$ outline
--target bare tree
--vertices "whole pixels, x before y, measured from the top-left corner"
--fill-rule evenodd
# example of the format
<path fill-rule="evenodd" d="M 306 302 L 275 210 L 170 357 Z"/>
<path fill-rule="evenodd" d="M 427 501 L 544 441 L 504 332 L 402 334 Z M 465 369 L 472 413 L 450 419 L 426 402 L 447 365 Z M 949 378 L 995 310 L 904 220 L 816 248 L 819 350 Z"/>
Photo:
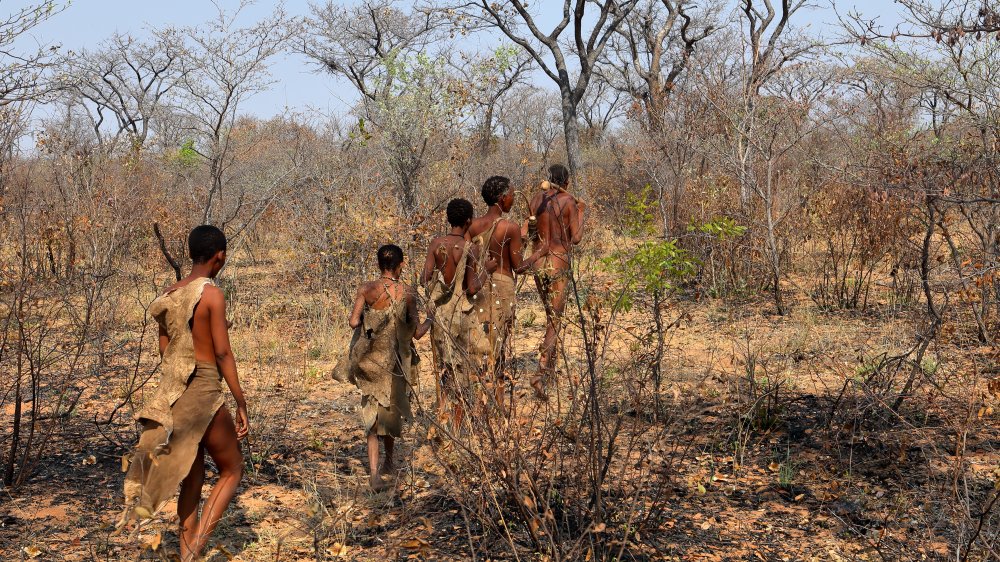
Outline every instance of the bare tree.
<path fill-rule="evenodd" d="M 949 184 L 947 193 L 932 192 L 933 205 L 926 206 L 923 213 L 945 215 L 950 211 L 960 218 L 963 228 L 948 227 L 944 219 L 939 219 L 938 232 L 948 242 L 952 268 L 957 273 L 963 292 L 978 294 L 976 299 L 965 299 L 981 341 L 994 342 L 989 324 L 1000 308 L 1000 292 L 991 284 L 976 281 L 1000 267 L 996 257 L 1000 252 L 1000 176 L 996 172 L 1000 159 L 1000 74 L 1000 49 L 993 35 L 1000 30 L 1000 13 L 994 3 L 959 0 L 932 3 L 921 0 L 904 0 L 902 4 L 902 22 L 888 30 L 881 29 L 877 22 L 852 13 L 843 22 L 849 37 L 861 44 L 865 58 L 858 66 L 858 73 L 875 76 L 918 93 L 919 102 L 916 109 L 938 143 L 941 161 L 964 171 L 963 180 Z"/>
<path fill-rule="evenodd" d="M 641 102 L 649 129 L 658 130 L 662 125 L 664 106 L 686 69 L 699 44 L 719 29 L 717 18 L 721 6 L 715 2 L 700 10 L 693 0 L 645 0 L 625 21 L 603 58 L 598 70 L 602 79 Z"/>
<path fill-rule="evenodd" d="M 63 71 L 59 77 L 61 88 L 74 98 L 68 102 L 82 106 L 90 118 L 94 134 L 100 144 L 110 144 L 113 148 L 123 135 L 127 135 L 133 148 L 143 148 L 149 134 L 151 125 L 163 106 L 169 102 L 168 96 L 184 75 L 182 46 L 174 30 L 155 33 L 153 40 L 141 41 L 129 35 L 116 34 L 104 43 L 94 52 L 85 51 L 70 54 L 63 59 Z"/>
<path fill-rule="evenodd" d="M 368 140 L 373 132 L 378 134 L 386 163 L 397 178 L 397 202 L 406 213 L 416 210 L 421 174 L 427 163 L 428 146 L 437 132 L 448 126 L 454 116 L 453 110 L 463 101 L 445 67 L 449 48 L 445 33 L 448 22 L 441 13 L 431 10 L 401 9 L 395 0 L 367 0 L 358 5 L 348 8 L 329 3 L 313 8 L 312 16 L 305 20 L 299 50 L 320 63 L 329 72 L 347 79 L 359 93 L 357 137 Z"/>
<path fill-rule="evenodd" d="M 31 4 L 16 10 L 0 22 L 0 106 L 19 101 L 27 101 L 35 99 L 44 88 L 42 72 L 51 61 L 52 56 L 58 47 L 54 46 L 47 48 L 41 47 L 34 52 L 22 53 L 15 49 L 14 44 L 17 39 L 61 10 L 54 0 L 44 0 L 37 4 Z"/>
<path fill-rule="evenodd" d="M 593 77 L 598 61 L 609 42 L 638 3 L 638 0 L 564 0 L 561 18 L 549 33 L 544 32 L 524 1 L 512 0 L 505 5 L 487 0 L 478 0 L 461 5 L 461 11 L 473 21 L 491 28 L 496 28 L 526 51 L 541 69 L 559 88 L 568 163 L 574 175 L 581 170 L 579 108 Z M 575 56 L 578 67 L 571 69 L 567 51 Z M 564 43 L 564 34 L 568 29 L 573 38 L 569 46 Z"/>
<path fill-rule="evenodd" d="M 214 215 L 218 201 L 223 195 L 227 174 L 233 163 L 231 132 L 236 121 L 240 105 L 250 97 L 268 88 L 272 83 L 268 63 L 283 47 L 292 35 L 292 27 L 282 5 L 278 5 L 270 16 L 247 27 L 237 27 L 236 20 L 248 3 L 244 0 L 232 14 L 220 8 L 216 18 L 204 25 L 177 30 L 177 35 L 183 39 L 185 72 L 180 76 L 179 87 L 181 109 L 189 115 L 197 128 L 194 132 L 197 136 L 196 150 L 209 162 L 210 185 L 203 211 L 203 222 L 208 222 Z"/>
<path fill-rule="evenodd" d="M 530 171 L 530 176 L 534 177 L 545 165 L 562 128 L 557 96 L 554 92 L 545 92 L 529 86 L 514 88 L 510 94 L 502 100 L 497 112 L 500 135 L 510 142 L 524 149 L 526 160 L 529 153 L 539 157 L 539 169 Z"/>
<path fill-rule="evenodd" d="M 766 90 L 790 63 L 799 60 L 821 47 L 818 41 L 796 35 L 790 25 L 792 17 L 807 5 L 805 0 L 780 0 L 779 6 L 772 0 L 741 0 L 740 7 L 743 36 L 743 54 L 736 62 L 740 79 L 737 105 L 723 110 L 723 118 L 729 121 L 731 134 L 730 158 L 740 189 L 740 200 L 745 213 L 749 216 L 751 200 L 754 196 L 761 204 L 763 215 L 762 225 L 776 311 L 779 315 L 787 312 L 781 285 L 783 276 L 781 247 L 777 231 L 783 216 L 779 208 L 781 182 L 779 159 L 788 155 L 795 145 L 817 129 L 809 114 L 814 108 L 810 102 L 823 90 L 824 77 L 807 72 L 800 73 L 807 79 L 794 89 L 797 93 L 795 98 L 783 97 L 780 86 L 773 92 Z"/>
<path fill-rule="evenodd" d="M 26 133 L 33 103 L 39 99 L 46 89 L 43 74 L 58 47 L 40 47 L 33 52 L 22 52 L 13 45 L 23 35 L 61 10 L 53 0 L 44 0 L 39 3 L 25 6 L 10 13 L 0 21 L 0 200 L 5 195 L 9 180 L 10 166 L 18 149 L 18 143 Z"/>
<path fill-rule="evenodd" d="M 517 47 L 509 45 L 500 45 L 491 52 L 484 55 L 470 55 L 461 53 L 458 60 L 451 59 L 450 63 L 458 76 L 461 94 L 466 97 L 471 108 L 480 152 L 484 154 L 489 151 L 493 141 L 497 110 L 501 99 L 511 91 L 514 87 L 525 83 L 532 61 L 529 56 Z"/>
<path fill-rule="evenodd" d="M 421 54 L 435 56 L 444 50 L 439 43 L 444 37 L 447 20 L 438 12 L 431 10 L 419 10 L 403 11 L 396 0 L 366 0 L 356 6 L 345 7 L 331 1 L 322 6 L 314 5 L 310 17 L 306 18 L 295 48 L 319 63 L 328 71 L 349 81 L 359 94 L 365 118 L 373 121 L 377 120 L 377 103 L 383 103 L 390 96 L 396 78 L 385 62 Z"/>

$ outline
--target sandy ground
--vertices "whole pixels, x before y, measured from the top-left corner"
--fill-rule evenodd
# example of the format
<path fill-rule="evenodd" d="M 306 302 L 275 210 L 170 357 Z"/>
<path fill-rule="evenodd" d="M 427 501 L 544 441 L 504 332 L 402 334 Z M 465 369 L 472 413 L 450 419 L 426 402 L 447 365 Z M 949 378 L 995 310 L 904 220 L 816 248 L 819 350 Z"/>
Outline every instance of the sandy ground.
<path fill-rule="evenodd" d="M 801 301 L 792 317 L 769 316 L 766 304 L 731 305 L 710 301 L 676 303 L 669 311 L 670 320 L 685 316 L 667 340 L 664 394 L 676 403 L 696 404 L 688 436 L 692 451 L 678 467 L 676 490 L 660 528 L 661 560 L 855 560 L 900 559 L 941 559 L 949 545 L 931 525 L 936 504 L 921 496 L 937 467 L 923 453 L 937 434 L 900 431 L 894 440 L 867 441 L 849 428 L 820 428 L 811 425 L 865 358 L 906 343 L 913 334 L 907 319 L 824 313 Z M 358 390 L 328 378 L 343 334 L 326 339 L 320 352 L 294 342 L 312 328 L 293 322 L 248 336 L 233 328 L 257 430 L 246 451 L 253 461 L 241 490 L 212 543 L 211 560 L 310 560 L 467 559 L 458 512 L 437 493 L 441 471 L 419 424 L 411 425 L 400 447 L 401 476 L 393 493 L 372 494 L 368 489 L 363 434 L 357 422 Z M 81 406 L 30 481 L 19 489 L 0 494 L 0 552 L 5 560 L 107 560 L 168 559 L 176 549 L 174 503 L 170 504 L 134 538 L 111 533 L 120 502 L 122 447 L 96 435 L 90 421 L 112 401 L 91 395 Z M 751 437 L 736 451 L 728 424 L 733 384 L 747 366 L 747 349 L 758 349 L 760 371 L 786 381 L 783 423 Z M 544 320 L 533 290 L 522 289 L 515 350 L 519 365 L 532 369 Z M 985 435 L 978 435 L 967 461 L 986 476 L 997 461 Z M 435 395 L 427 339 L 418 345 L 424 361 L 418 401 L 429 405 Z M 570 335 L 566 347 L 571 358 L 578 357 L 578 342 Z M 509 553 L 495 552 L 479 554 L 509 560 Z M 516 394 L 526 395 L 526 380 L 521 379 Z M 626 329 L 617 349 L 629 346 Z"/>

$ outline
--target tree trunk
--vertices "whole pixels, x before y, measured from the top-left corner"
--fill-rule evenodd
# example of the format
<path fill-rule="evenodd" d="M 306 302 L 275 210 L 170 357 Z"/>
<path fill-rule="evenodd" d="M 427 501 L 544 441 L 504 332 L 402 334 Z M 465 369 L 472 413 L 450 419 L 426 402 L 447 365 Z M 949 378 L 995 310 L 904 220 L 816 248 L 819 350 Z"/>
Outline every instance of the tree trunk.
<path fill-rule="evenodd" d="M 662 365 L 665 343 L 665 338 L 662 314 L 661 299 L 660 290 L 654 290 L 653 295 L 654 319 L 655 323 L 657 340 L 654 358 L 653 370 L 655 417 L 659 419 L 661 412 L 661 398 L 660 393 L 662 378 L 661 365 Z"/>
<path fill-rule="evenodd" d="M 17 364 L 17 373 L 15 382 L 14 403 L 14 412 L 12 426 L 11 444 L 8 455 L 7 464 L 4 471 L 3 482 L 7 487 L 13 485 L 15 465 L 17 457 L 17 452 L 20 442 L 20 428 L 22 413 L 22 396 L 21 389 L 23 360 L 21 352 L 19 350 Z"/>
<path fill-rule="evenodd" d="M 490 103 L 487 107 L 483 120 L 481 129 L 479 133 L 478 148 L 481 156 L 487 156 L 492 151 L 494 110 L 494 105 Z"/>
<path fill-rule="evenodd" d="M 577 105 L 574 101 L 572 92 L 564 88 L 561 94 L 561 101 L 567 157 L 567 163 L 572 179 L 577 183 L 579 179 L 578 174 L 582 169 L 582 162 L 580 152 L 579 124 L 577 112 Z M 586 196 L 586 190 L 581 184 L 581 189 Z"/>
<path fill-rule="evenodd" d="M 784 305 L 780 282 L 782 276 L 781 271 L 781 255 L 775 232 L 776 227 L 773 215 L 774 180 L 773 163 L 768 161 L 764 206 L 767 232 L 767 247 L 770 257 L 774 287 L 774 298 L 777 314 L 783 316 L 788 312 Z"/>

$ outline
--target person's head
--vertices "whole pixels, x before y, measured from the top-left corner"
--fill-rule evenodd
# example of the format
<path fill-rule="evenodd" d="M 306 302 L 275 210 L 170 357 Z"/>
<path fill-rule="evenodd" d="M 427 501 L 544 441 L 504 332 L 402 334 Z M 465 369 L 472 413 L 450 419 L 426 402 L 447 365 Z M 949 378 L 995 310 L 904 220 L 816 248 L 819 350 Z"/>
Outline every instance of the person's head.
<path fill-rule="evenodd" d="M 189 254 L 193 263 L 197 265 L 207 265 L 210 271 L 209 276 L 214 278 L 226 263 L 227 240 L 223 232 L 217 227 L 210 225 L 201 225 L 191 230 L 188 239 Z"/>
<path fill-rule="evenodd" d="M 502 176 L 492 176 L 486 180 L 482 187 L 481 193 L 484 201 L 488 206 L 491 206 L 499 204 L 503 212 L 509 212 L 513 204 L 513 195 L 510 184 L 509 178 Z"/>
<path fill-rule="evenodd" d="M 563 164 L 555 164 L 549 167 L 549 182 L 563 188 L 568 187 L 570 180 L 570 174 L 568 169 Z"/>
<path fill-rule="evenodd" d="M 392 274 L 393 277 L 397 277 L 401 272 L 404 259 L 404 254 L 401 248 L 392 244 L 387 244 L 380 247 L 377 251 L 377 260 L 379 268 L 382 273 Z"/>
<path fill-rule="evenodd" d="M 472 220 L 474 213 L 473 205 L 468 200 L 461 198 L 457 198 L 451 200 L 448 204 L 446 212 L 449 224 L 454 228 L 461 228 L 467 230 Z"/>

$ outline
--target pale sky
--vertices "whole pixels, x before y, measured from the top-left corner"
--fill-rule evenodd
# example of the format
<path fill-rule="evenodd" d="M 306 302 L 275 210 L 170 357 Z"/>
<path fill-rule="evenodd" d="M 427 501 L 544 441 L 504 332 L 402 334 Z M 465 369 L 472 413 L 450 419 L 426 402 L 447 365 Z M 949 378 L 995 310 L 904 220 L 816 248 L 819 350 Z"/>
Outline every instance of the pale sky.
<path fill-rule="evenodd" d="M 148 29 L 168 25 L 182 26 L 199 24 L 210 19 L 218 12 L 210 0 L 72 0 L 66 9 L 31 31 L 31 37 L 22 38 L 16 46 L 29 50 L 35 43 L 47 45 L 60 44 L 63 52 L 94 47 L 117 31 L 140 36 Z M 288 108 L 300 111 L 317 111 L 323 113 L 344 113 L 356 97 L 349 86 L 328 74 L 320 73 L 303 55 L 287 54 L 274 60 L 271 69 L 275 83 L 270 90 L 259 94 L 245 102 L 242 111 L 262 117 L 268 117 L 282 113 Z M 835 0 L 836 10 L 843 14 L 857 10 L 869 17 L 878 17 L 889 26 L 898 20 L 897 9 L 892 0 Z M 801 17 L 799 24 L 830 34 L 837 22 L 830 0 L 815 0 L 817 6 Z M 241 20 L 243 24 L 262 18 L 271 12 L 274 2 L 260 1 L 245 9 Z M 304 15 L 309 13 L 309 0 L 287 0 L 284 4 L 289 15 Z M 539 0 L 536 4 L 546 16 L 558 17 L 562 3 L 554 0 Z M 25 0 L 0 0 L 0 18 L 32 2 Z M 238 6 L 240 0 L 217 0 L 224 9 L 231 10 Z M 544 87 L 552 87 L 548 78 L 538 76 Z"/>

